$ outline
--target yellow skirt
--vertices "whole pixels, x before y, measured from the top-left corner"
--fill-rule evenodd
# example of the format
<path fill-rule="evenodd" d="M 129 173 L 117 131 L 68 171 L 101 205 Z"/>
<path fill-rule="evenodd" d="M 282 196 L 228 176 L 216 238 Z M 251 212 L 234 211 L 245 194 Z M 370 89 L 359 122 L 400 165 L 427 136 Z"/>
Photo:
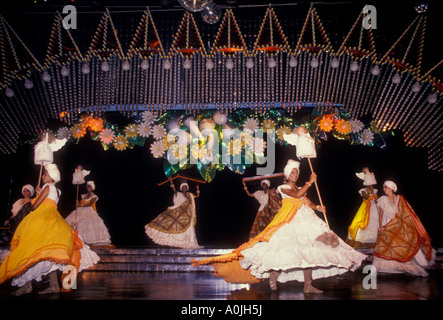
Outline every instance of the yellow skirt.
<path fill-rule="evenodd" d="M 77 235 L 58 212 L 55 201 L 46 198 L 41 205 L 34 211 L 27 215 L 22 221 L 15 232 L 11 244 L 11 252 L 8 257 L 4 260 L 0 267 L 0 283 L 20 275 L 40 261 L 50 261 L 63 265 L 72 264 L 78 269 L 81 256 L 79 251 L 83 244 Z"/>

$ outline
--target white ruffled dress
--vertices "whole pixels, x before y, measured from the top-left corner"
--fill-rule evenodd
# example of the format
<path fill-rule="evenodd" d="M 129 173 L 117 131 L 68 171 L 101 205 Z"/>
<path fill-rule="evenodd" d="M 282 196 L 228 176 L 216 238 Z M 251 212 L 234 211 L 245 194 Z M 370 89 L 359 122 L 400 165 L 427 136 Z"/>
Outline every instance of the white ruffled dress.
<path fill-rule="evenodd" d="M 355 271 L 367 256 L 357 251 L 339 239 L 339 244 L 335 249 L 315 239 L 328 230 L 326 223 L 316 215 L 314 211 L 304 204 L 297 212 L 292 220 L 278 229 L 268 242 L 260 242 L 251 247 L 240 252 L 244 258 L 239 264 L 245 269 L 250 269 L 252 275 L 260 279 L 269 277 L 271 271 L 282 271 L 276 280 L 282 283 L 294 280 L 304 282 L 303 269 L 312 269 L 312 280 L 343 274 L 348 271 Z M 277 188 L 283 199 L 289 197 L 281 192 L 281 188 L 291 188 L 287 185 L 283 185 Z"/>

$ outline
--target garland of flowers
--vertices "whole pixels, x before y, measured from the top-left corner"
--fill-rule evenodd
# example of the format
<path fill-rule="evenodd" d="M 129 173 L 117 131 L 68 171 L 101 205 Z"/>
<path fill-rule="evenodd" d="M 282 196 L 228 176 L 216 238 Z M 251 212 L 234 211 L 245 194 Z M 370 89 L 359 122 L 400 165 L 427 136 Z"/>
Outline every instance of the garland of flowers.
<path fill-rule="evenodd" d="M 273 142 L 282 145 L 287 145 L 283 135 L 289 134 L 297 127 L 302 126 L 306 127 L 319 146 L 322 140 L 327 140 L 331 136 L 337 139 L 348 141 L 352 145 L 372 146 L 379 141 L 385 142 L 383 137 L 390 132 L 380 132 L 376 127 L 374 122 L 365 125 L 361 120 L 351 119 L 348 113 L 342 109 L 335 109 L 329 112 L 320 113 L 318 109 L 313 109 L 311 114 L 298 123 L 292 118 L 284 115 L 284 111 L 273 110 L 260 114 L 250 111 L 241 109 L 227 115 L 219 111 L 204 111 L 195 117 L 183 111 L 169 111 L 160 115 L 150 111 L 144 111 L 134 116 L 133 122 L 121 128 L 103 119 L 85 114 L 80 117 L 78 121 L 70 127 L 62 127 L 58 129 L 56 135 L 58 139 L 66 138 L 70 141 L 77 142 L 89 132 L 92 139 L 100 142 L 105 150 L 112 148 L 118 151 L 130 149 L 137 145 L 142 147 L 146 144 L 154 158 L 164 159 L 163 167 L 166 175 L 169 176 L 196 165 L 202 177 L 209 182 L 215 177 L 216 171 L 221 171 L 226 167 L 239 174 L 243 174 L 246 168 L 254 164 L 262 164 L 264 159 L 267 147 L 266 136 L 273 130 L 275 134 Z M 195 120 L 199 125 L 199 130 L 213 129 L 224 152 L 220 152 L 218 161 L 212 161 L 211 152 L 208 147 L 208 138 L 190 131 L 189 120 Z M 181 129 L 180 134 L 170 134 L 170 129 Z M 259 129 L 263 130 L 263 137 L 253 135 Z M 229 139 L 223 139 L 223 134 L 230 134 Z M 153 139 L 146 143 L 147 138 Z"/>

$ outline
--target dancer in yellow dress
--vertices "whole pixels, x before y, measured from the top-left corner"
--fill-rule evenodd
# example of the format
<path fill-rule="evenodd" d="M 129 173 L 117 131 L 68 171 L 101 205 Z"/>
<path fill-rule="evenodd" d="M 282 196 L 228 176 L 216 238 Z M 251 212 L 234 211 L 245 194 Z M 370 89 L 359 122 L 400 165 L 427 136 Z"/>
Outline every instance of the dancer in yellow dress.
<path fill-rule="evenodd" d="M 54 184 L 60 181 L 60 172 L 55 164 L 46 164 L 42 179 L 44 184 L 42 188 L 37 187 L 36 191 L 41 194 L 33 202 L 28 215 L 22 220 L 15 233 L 11 242 L 11 252 L 0 267 L 0 284 L 12 278 L 11 285 L 21 287 L 11 294 L 17 296 L 32 292 L 31 280 L 41 281 L 43 275 L 49 275 L 50 287 L 38 293 L 44 294 L 60 292 L 56 270 L 63 271 L 67 265 L 74 266 L 78 272 L 96 263 L 100 258 L 86 246 L 58 212 L 57 205 L 61 193 Z"/>

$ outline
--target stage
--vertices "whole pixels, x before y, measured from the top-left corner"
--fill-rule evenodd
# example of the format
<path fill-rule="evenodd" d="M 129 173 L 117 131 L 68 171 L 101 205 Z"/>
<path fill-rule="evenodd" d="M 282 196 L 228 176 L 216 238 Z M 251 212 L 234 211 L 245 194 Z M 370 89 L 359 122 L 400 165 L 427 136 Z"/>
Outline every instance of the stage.
<path fill-rule="evenodd" d="M 293 282 L 278 285 L 278 291 L 271 291 L 266 280 L 254 286 L 229 284 L 214 275 L 206 268 L 195 268 L 189 264 L 190 259 L 228 252 L 231 249 L 197 249 L 189 250 L 158 248 L 98 248 L 93 248 L 101 256 L 101 260 L 94 268 L 79 273 L 77 281 L 77 288 L 70 292 L 43 296 L 35 293 L 16 298 L 11 297 L 9 283 L 0 285 L 0 300 L 19 301 L 63 300 L 67 301 L 80 300 L 86 301 L 111 300 L 273 300 L 370 300 L 374 301 L 385 300 L 431 300 L 436 301 L 442 298 L 443 286 L 442 249 L 438 249 L 437 262 L 426 278 L 397 274 L 399 275 L 378 274 L 376 280 L 372 285 L 376 284 L 376 288 L 365 289 L 363 283 L 368 274 L 363 272 L 363 267 L 369 264 L 371 249 L 359 249 L 370 256 L 363 266 L 354 272 L 326 279 L 315 280 L 314 285 L 325 292 L 321 294 L 304 294 L 302 283 Z M 43 289 L 45 283 L 35 285 L 36 290 Z"/>

